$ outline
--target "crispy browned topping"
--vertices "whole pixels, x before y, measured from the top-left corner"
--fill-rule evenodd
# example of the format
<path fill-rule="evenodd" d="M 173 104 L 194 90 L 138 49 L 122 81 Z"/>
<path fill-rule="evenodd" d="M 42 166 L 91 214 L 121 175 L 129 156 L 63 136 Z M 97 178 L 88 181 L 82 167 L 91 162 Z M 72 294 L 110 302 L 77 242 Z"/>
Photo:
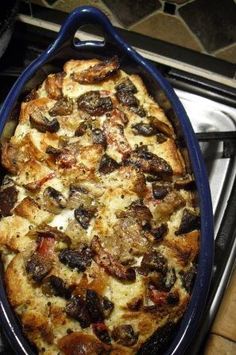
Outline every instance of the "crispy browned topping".
<path fill-rule="evenodd" d="M 73 79 L 81 84 L 92 84 L 100 82 L 110 77 L 115 74 L 118 70 L 119 68 L 119 63 L 118 58 L 119 57 L 115 56 L 114 57 L 89 67 L 89 68 L 82 71 L 73 73 L 72 77 Z"/>

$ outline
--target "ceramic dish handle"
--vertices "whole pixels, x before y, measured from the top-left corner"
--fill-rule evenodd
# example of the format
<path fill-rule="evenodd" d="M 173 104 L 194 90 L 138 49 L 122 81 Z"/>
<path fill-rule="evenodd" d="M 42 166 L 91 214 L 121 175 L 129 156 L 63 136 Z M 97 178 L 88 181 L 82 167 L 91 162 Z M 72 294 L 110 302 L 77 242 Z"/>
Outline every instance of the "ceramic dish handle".
<path fill-rule="evenodd" d="M 62 26 L 59 32 L 58 36 L 56 40 L 51 47 L 49 51 L 56 51 L 69 44 L 77 49 L 83 49 L 84 47 L 88 48 L 89 46 L 93 47 L 95 45 L 101 47 L 105 47 L 106 42 L 113 42 L 117 46 L 123 46 L 124 42 L 116 30 L 115 30 L 110 21 L 100 10 L 94 7 L 86 6 L 76 8 L 68 17 L 65 22 Z M 81 40 L 74 41 L 75 34 L 78 29 L 85 24 L 92 24 L 99 25 L 103 31 L 104 41 L 79 41 Z"/>

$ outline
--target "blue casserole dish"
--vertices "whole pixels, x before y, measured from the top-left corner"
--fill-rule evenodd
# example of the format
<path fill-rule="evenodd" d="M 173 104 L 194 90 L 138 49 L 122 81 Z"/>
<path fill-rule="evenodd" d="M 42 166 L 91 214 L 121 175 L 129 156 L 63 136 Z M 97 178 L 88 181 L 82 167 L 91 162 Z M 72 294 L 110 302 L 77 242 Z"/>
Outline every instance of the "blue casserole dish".
<path fill-rule="evenodd" d="M 184 354 L 195 335 L 206 300 L 211 278 L 213 259 L 213 219 L 210 193 L 206 171 L 200 149 L 189 120 L 180 101 L 169 84 L 152 64 L 142 57 L 123 40 L 103 13 L 94 7 L 79 7 L 70 14 L 61 29 L 55 42 L 26 69 L 15 83 L 4 103 L 0 115 L 0 132 L 2 133 L 5 125 L 12 113 L 22 93 L 36 86 L 51 72 L 59 71 L 65 61 L 72 58 L 105 58 L 117 54 L 120 60 L 122 69 L 129 73 L 137 73 L 142 77 L 151 94 L 165 111 L 175 128 L 181 148 L 188 152 L 191 168 L 194 174 L 197 188 L 201 213 L 201 237 L 197 276 L 196 276 L 190 302 L 184 316 L 172 335 L 164 351 L 165 355 Z M 34 355 L 34 351 L 27 341 L 9 304 L 5 293 L 3 276 L 0 283 L 0 303 L 1 311 L 0 316 L 2 325 L 9 342 L 14 350 L 18 355 L 25 354 Z M 74 39 L 75 32 L 83 24 L 93 24 L 101 26 L 104 34 L 104 41 L 80 41 Z M 140 350 L 138 354 L 159 354 L 160 343 L 164 342 L 165 334 L 159 335 L 154 334 Z"/>

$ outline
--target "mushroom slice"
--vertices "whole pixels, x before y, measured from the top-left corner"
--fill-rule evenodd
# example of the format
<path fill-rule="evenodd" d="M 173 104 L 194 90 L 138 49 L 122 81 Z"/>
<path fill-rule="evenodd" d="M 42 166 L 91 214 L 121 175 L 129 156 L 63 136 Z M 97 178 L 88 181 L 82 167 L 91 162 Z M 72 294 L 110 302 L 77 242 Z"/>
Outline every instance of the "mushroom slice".
<path fill-rule="evenodd" d="M 43 194 L 44 200 L 44 208 L 48 211 L 56 214 L 61 212 L 61 209 L 65 208 L 67 203 L 66 199 L 62 194 L 62 193 L 50 186 L 45 189 Z"/>
<path fill-rule="evenodd" d="M 90 316 L 89 312 L 86 306 L 86 301 L 80 296 L 73 296 L 69 301 L 66 306 L 66 313 L 72 318 L 77 320 L 80 324 L 81 328 L 85 328 L 89 327 L 91 323 Z M 72 353 L 67 353 L 70 354 Z"/>
<path fill-rule="evenodd" d="M 1 152 L 1 162 L 4 168 L 5 168 L 12 174 L 17 174 L 18 170 L 18 160 L 17 158 L 18 148 L 16 147 L 12 144 L 8 142 L 4 142 L 2 145 Z"/>
<path fill-rule="evenodd" d="M 146 112 L 142 106 L 140 106 L 140 104 L 139 100 L 134 94 L 138 92 L 137 89 L 131 81 L 130 79 L 125 79 L 119 84 L 115 87 L 116 89 L 116 97 L 121 104 L 127 107 L 132 111 L 141 117 L 145 117 L 146 116 Z"/>
<path fill-rule="evenodd" d="M 151 124 L 151 125 L 157 132 L 161 132 L 162 133 L 168 137 L 172 137 L 174 136 L 174 132 L 172 127 L 171 127 L 165 123 L 161 121 L 157 118 L 153 116 L 149 116 L 148 119 L 150 120 Z"/>
<path fill-rule="evenodd" d="M 141 262 L 140 270 L 145 274 L 146 274 L 153 271 L 159 272 L 165 275 L 167 271 L 167 259 L 159 252 L 155 250 L 148 253 L 145 253 Z"/>
<path fill-rule="evenodd" d="M 94 334 L 96 335 L 98 339 L 102 341 L 103 343 L 110 344 L 111 342 L 111 338 L 108 331 L 108 327 L 102 322 L 97 322 L 99 323 L 94 323 L 92 326 Z"/>
<path fill-rule="evenodd" d="M 60 252 L 59 257 L 60 262 L 68 266 L 73 269 L 75 268 L 79 271 L 84 272 L 89 265 L 90 267 L 92 260 L 92 253 L 90 248 L 89 247 L 85 247 L 81 250 L 79 250 L 65 249 Z"/>
<path fill-rule="evenodd" d="M 94 65 L 93 65 L 86 69 L 80 72 L 76 72 L 71 75 L 73 79 L 81 84 L 92 84 L 100 82 L 110 77 L 116 73 L 119 68 L 119 63 L 118 58 L 119 57 L 115 56 L 111 58 Z"/>
<path fill-rule="evenodd" d="M 184 271 L 183 270 L 179 272 L 180 278 L 181 276 L 181 281 L 183 286 L 189 294 L 192 288 L 194 279 L 196 275 L 196 268 L 193 266 L 191 266 L 188 270 Z"/>
<path fill-rule="evenodd" d="M 119 102 L 125 106 L 138 108 L 139 106 L 139 101 L 138 99 L 133 93 L 121 90 L 116 92 L 116 96 Z"/>
<path fill-rule="evenodd" d="M 0 215 L 3 216 L 9 216 L 11 215 L 11 211 L 17 201 L 18 193 L 18 192 L 15 186 L 13 184 L 12 186 L 6 187 L 4 190 L 0 191 Z"/>
<path fill-rule="evenodd" d="M 59 296 L 63 298 L 68 299 L 71 297 L 72 289 L 66 285 L 66 284 L 61 278 L 54 275 L 51 275 L 45 279 L 42 285 L 42 289 L 43 293 L 47 296 Z"/>
<path fill-rule="evenodd" d="M 141 146 L 143 147 L 137 149 L 130 154 L 130 156 L 123 162 L 127 165 L 132 165 L 135 167 L 140 169 L 145 173 L 156 175 L 157 175 L 163 178 L 163 179 L 169 177 L 173 175 L 173 171 L 171 167 L 167 161 L 153 153 L 149 152 L 145 146 Z"/>
<path fill-rule="evenodd" d="M 110 173 L 119 168 L 120 165 L 113 159 L 111 157 L 106 154 L 104 154 L 101 159 L 99 167 L 99 169 L 98 169 L 101 174 L 106 174 Z"/>
<path fill-rule="evenodd" d="M 105 149 L 107 145 L 106 137 L 103 131 L 104 130 L 102 130 L 98 128 L 92 130 L 92 139 L 94 144 L 101 144 Z"/>
<path fill-rule="evenodd" d="M 138 92 L 138 91 L 136 87 L 133 83 L 129 78 L 126 78 L 124 79 L 115 87 L 116 91 L 121 91 L 133 93 L 133 94 Z"/>
<path fill-rule="evenodd" d="M 171 187 L 169 185 L 165 185 L 162 183 L 158 182 L 154 182 L 152 185 L 152 189 L 153 197 L 158 200 L 163 200 L 166 196 L 171 190 Z"/>
<path fill-rule="evenodd" d="M 75 135 L 76 137 L 80 137 L 84 135 L 86 133 L 88 126 L 84 121 L 82 122 L 81 122 L 75 131 Z"/>
<path fill-rule="evenodd" d="M 112 110 L 113 106 L 111 98 L 107 96 L 103 97 L 101 95 L 100 91 L 89 91 L 79 96 L 79 97 L 77 101 L 78 107 L 81 110 L 86 112 L 91 115 L 96 116 L 100 116 L 107 112 Z"/>
<path fill-rule="evenodd" d="M 45 116 L 41 111 L 37 110 L 36 110 L 32 112 L 29 119 L 32 128 L 36 128 L 39 132 L 43 133 L 48 132 L 53 133 L 57 132 L 60 128 L 60 126 L 58 121 L 56 118 L 50 119 Z"/>
<path fill-rule="evenodd" d="M 31 276 L 34 281 L 38 282 L 42 281 L 45 276 L 51 271 L 53 264 L 53 258 L 55 242 L 55 238 L 50 235 L 44 235 L 39 237 L 38 245 L 35 251 L 27 261 L 26 264 L 26 272 Z"/>
<path fill-rule="evenodd" d="M 133 327 L 129 324 L 123 324 L 113 328 L 112 333 L 112 338 L 119 344 L 126 346 L 133 346 L 137 342 L 139 334 L 138 333 L 134 331 Z"/>
<path fill-rule="evenodd" d="M 31 276 L 34 281 L 38 282 L 42 281 L 45 276 L 51 271 L 52 267 L 52 260 L 36 252 L 30 258 L 27 262 L 26 265 L 26 272 Z"/>
<path fill-rule="evenodd" d="M 183 212 L 183 213 L 180 225 L 178 229 L 175 233 L 175 235 L 179 235 L 191 232 L 192 231 L 200 228 L 200 216 L 194 212 L 186 208 L 185 208 Z"/>
<path fill-rule="evenodd" d="M 97 293 L 97 292 L 91 289 L 87 289 L 86 296 L 86 306 L 90 315 L 91 323 L 96 323 L 105 321 L 104 320 L 104 315 L 102 306 L 101 299 Z"/>
<path fill-rule="evenodd" d="M 134 281 L 136 278 L 135 270 L 132 267 L 128 268 L 123 265 L 110 254 L 103 248 L 99 239 L 96 235 L 92 240 L 91 247 L 91 248 L 95 255 L 94 256 L 94 260 L 101 266 L 111 275 L 121 280 Z"/>
<path fill-rule="evenodd" d="M 94 206 L 90 206 L 92 207 L 87 208 L 82 205 L 81 206 L 76 209 L 75 209 L 74 213 L 75 217 L 75 219 L 79 222 L 83 229 L 87 229 L 89 226 L 90 221 L 94 216 L 96 211 L 96 207 Z"/>
<path fill-rule="evenodd" d="M 192 191 L 196 189 L 196 187 L 195 182 L 191 176 L 192 175 L 186 175 L 185 177 L 177 179 L 174 183 L 174 187 L 177 189 L 183 189 L 188 191 Z"/>
<path fill-rule="evenodd" d="M 154 136 L 156 134 L 156 130 L 152 125 L 145 123 L 141 122 L 131 126 L 134 131 L 134 133 L 139 135 L 147 137 Z"/>
<path fill-rule="evenodd" d="M 72 114 L 73 110 L 73 100 L 65 97 L 57 101 L 55 104 L 49 111 L 50 116 L 54 117 L 55 116 L 64 116 Z"/>
<path fill-rule="evenodd" d="M 156 242 L 158 242 L 162 241 L 167 234 L 168 232 L 168 227 L 167 223 L 163 223 L 157 227 L 151 229 L 151 233 L 154 237 Z"/>

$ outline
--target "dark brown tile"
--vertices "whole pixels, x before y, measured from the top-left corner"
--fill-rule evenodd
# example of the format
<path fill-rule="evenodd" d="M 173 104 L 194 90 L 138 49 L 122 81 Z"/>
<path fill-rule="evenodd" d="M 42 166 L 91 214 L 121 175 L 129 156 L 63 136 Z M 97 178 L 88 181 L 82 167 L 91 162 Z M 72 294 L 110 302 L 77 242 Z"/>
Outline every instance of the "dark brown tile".
<path fill-rule="evenodd" d="M 164 4 L 163 8 L 163 12 L 173 15 L 175 15 L 176 11 L 176 4 L 172 3 L 174 2 L 165 1 Z"/>
<path fill-rule="evenodd" d="M 111 10 L 114 14 L 124 26 L 129 26 L 137 22 L 146 16 L 159 9 L 161 6 L 160 2 L 157 0 L 121 0 L 123 1 L 117 0 L 103 0 L 107 7 L 111 9 Z"/>
<path fill-rule="evenodd" d="M 178 4 L 184 4 L 189 2 L 193 0 L 168 0 L 168 2 L 170 2 Z"/>
<path fill-rule="evenodd" d="M 223 47 L 230 45 L 236 41 L 236 5 L 233 0 L 197 0 L 184 6 L 179 9 L 180 14 L 192 30 L 198 37 L 208 52 L 211 52 Z"/>

